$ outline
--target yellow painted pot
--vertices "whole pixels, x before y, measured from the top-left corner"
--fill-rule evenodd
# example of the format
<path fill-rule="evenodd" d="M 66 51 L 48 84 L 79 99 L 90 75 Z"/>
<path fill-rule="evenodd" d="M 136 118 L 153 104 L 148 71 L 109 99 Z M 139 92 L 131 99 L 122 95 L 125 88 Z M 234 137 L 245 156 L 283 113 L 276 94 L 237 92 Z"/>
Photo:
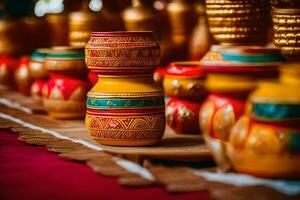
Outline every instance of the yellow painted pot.
<path fill-rule="evenodd" d="M 249 98 L 251 106 L 249 113 L 240 118 L 232 129 L 227 146 L 227 153 L 234 168 L 238 172 L 251 174 L 262 177 L 281 178 L 300 178 L 300 102 L 299 85 L 288 84 L 272 82 L 266 82 L 260 84 L 258 89 L 253 92 Z"/>

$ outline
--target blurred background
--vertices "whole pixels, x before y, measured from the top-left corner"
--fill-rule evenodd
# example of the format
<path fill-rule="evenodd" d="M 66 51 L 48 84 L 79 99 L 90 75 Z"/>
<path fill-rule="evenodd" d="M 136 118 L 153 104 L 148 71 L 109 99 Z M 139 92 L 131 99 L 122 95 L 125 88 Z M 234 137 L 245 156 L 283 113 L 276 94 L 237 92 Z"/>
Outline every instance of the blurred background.
<path fill-rule="evenodd" d="M 2 0 L 0 4 L 0 55 L 18 56 L 31 53 L 36 48 L 66 45 L 79 46 L 84 46 L 88 40 L 91 31 L 97 31 L 150 30 L 154 31 L 161 44 L 162 52 L 162 58 L 161 65 L 167 65 L 169 62 L 179 60 L 199 60 L 208 50 L 211 45 L 216 42 L 212 38 L 208 29 L 203 0 L 21 0 Z"/>

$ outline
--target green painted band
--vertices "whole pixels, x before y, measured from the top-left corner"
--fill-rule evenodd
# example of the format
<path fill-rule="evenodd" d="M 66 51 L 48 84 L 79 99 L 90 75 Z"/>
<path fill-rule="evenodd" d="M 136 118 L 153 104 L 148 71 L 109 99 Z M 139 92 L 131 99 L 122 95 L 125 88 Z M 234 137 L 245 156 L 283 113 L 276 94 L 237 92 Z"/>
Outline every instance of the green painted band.
<path fill-rule="evenodd" d="M 300 118 L 300 105 L 295 105 L 275 104 L 264 104 L 254 103 L 253 105 L 252 103 L 252 108 L 251 113 L 255 116 L 264 118 L 272 120 L 289 119 L 293 119 L 293 118 L 297 119 Z"/>
<path fill-rule="evenodd" d="M 86 102 L 87 103 L 87 107 L 93 109 L 109 109 L 116 108 L 120 109 L 125 108 L 133 108 L 152 107 L 160 107 L 165 105 L 163 97 L 156 97 L 158 98 L 154 98 L 134 99 L 104 99 L 88 98 Z"/>
<path fill-rule="evenodd" d="M 84 52 L 78 52 L 80 53 L 76 52 L 77 53 L 73 52 L 68 52 L 70 53 L 49 53 L 48 52 L 47 57 L 52 58 L 77 58 L 84 59 Z"/>
<path fill-rule="evenodd" d="M 265 55 L 248 56 L 242 55 L 238 55 L 228 54 L 222 53 L 221 56 L 226 60 L 236 61 L 241 62 L 279 62 L 284 60 L 283 56 L 281 54 Z"/>

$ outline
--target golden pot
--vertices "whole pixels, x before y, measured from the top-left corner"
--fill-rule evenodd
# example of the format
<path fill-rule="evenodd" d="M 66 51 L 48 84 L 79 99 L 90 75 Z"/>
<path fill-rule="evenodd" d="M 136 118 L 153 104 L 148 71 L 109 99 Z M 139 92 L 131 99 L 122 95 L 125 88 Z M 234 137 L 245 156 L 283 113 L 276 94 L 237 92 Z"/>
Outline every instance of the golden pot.
<path fill-rule="evenodd" d="M 69 41 L 70 45 L 75 46 L 85 46 L 89 39 L 91 31 L 103 31 L 105 27 L 103 23 L 99 23 L 99 21 L 103 22 L 104 20 L 99 13 L 94 13 L 90 11 L 86 10 L 82 10 L 77 12 L 73 12 L 69 14 Z"/>
<path fill-rule="evenodd" d="M 229 0 L 206 0 L 206 14 L 207 14 L 210 31 L 216 40 L 220 43 L 224 45 L 249 45 L 262 44 L 266 43 L 268 31 L 269 17 L 269 2 L 265 0 L 265 1 L 258 0 L 252 1 L 247 0 L 243 1 Z"/>
<path fill-rule="evenodd" d="M 64 45 L 68 45 L 68 16 L 64 14 L 47 14 L 46 19 L 47 20 L 50 27 L 51 40 L 50 41 L 51 46 L 57 46 Z"/>
<path fill-rule="evenodd" d="M 273 18 L 272 16 L 273 21 L 274 35 L 274 41 L 273 39 L 274 44 L 280 48 L 287 59 L 295 59 L 299 60 L 300 58 L 300 9 L 278 9 L 274 8 L 273 11 Z"/>

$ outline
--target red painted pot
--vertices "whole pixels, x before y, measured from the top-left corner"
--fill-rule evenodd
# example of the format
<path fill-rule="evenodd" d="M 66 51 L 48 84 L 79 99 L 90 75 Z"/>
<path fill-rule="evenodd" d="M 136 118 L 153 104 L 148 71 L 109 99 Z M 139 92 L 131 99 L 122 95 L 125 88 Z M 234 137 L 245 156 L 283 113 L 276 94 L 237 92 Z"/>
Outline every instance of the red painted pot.
<path fill-rule="evenodd" d="M 176 133 L 191 134 L 196 134 L 200 132 L 198 121 L 199 120 L 198 115 L 202 102 L 196 102 L 175 98 L 171 98 L 167 105 L 166 106 L 166 115 L 167 123 Z"/>
<path fill-rule="evenodd" d="M 46 84 L 43 89 L 43 101 L 44 107 L 50 116 L 57 118 L 77 118 L 84 117 L 86 108 L 85 103 L 87 93 L 91 86 L 84 80 L 79 79 L 69 76 L 58 73 L 50 72 L 50 78 Z"/>

